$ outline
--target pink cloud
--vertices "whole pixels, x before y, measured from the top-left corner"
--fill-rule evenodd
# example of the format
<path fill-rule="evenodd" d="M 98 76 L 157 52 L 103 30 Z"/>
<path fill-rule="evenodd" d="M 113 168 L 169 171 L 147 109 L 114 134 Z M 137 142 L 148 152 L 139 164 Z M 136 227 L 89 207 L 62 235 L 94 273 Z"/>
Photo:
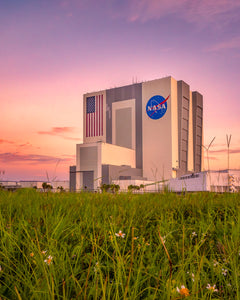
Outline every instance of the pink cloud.
<path fill-rule="evenodd" d="M 12 141 L 1 139 L 0 140 L 0 144 L 4 144 L 5 143 L 10 144 L 14 144 L 14 142 Z"/>
<path fill-rule="evenodd" d="M 225 149 L 213 150 L 209 150 L 210 153 L 215 154 L 213 153 L 217 154 L 221 154 L 224 153 L 222 154 L 227 154 L 227 145 Z M 240 148 L 236 148 L 232 149 L 230 147 L 229 152 L 231 154 L 240 154 Z"/>
<path fill-rule="evenodd" d="M 22 148 L 25 147 L 32 147 L 31 143 L 27 142 L 26 143 L 18 145 L 18 147 Z"/>
<path fill-rule="evenodd" d="M 74 127 L 51 127 L 53 128 L 49 131 L 39 131 L 38 134 L 43 134 L 56 135 L 56 134 L 72 132 L 74 131 Z"/>
<path fill-rule="evenodd" d="M 68 140 L 80 141 L 82 139 L 78 138 L 70 137 L 63 134 L 73 133 L 75 131 L 75 127 L 52 127 L 52 129 L 48 131 L 39 131 L 38 134 L 44 135 L 48 135 L 57 136 L 62 138 Z"/>
<path fill-rule="evenodd" d="M 0 153 L 0 162 L 5 163 L 10 163 L 8 164 L 15 163 L 20 163 L 39 164 L 49 164 L 56 163 L 56 161 L 57 161 L 71 162 L 73 160 L 70 158 L 61 158 L 53 156 L 44 155 L 32 154 L 22 154 L 18 152 L 9 152 L 5 153 Z"/>

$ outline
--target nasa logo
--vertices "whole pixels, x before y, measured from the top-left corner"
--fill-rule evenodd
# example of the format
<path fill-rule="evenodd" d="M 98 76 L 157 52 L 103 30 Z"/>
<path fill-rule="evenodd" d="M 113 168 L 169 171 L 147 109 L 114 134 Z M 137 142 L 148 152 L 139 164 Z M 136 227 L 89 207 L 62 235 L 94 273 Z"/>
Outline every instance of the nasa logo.
<path fill-rule="evenodd" d="M 146 108 L 146 112 L 148 116 L 152 119 L 157 120 L 163 117 L 165 114 L 167 110 L 167 100 L 169 99 L 170 95 L 165 99 L 165 98 L 159 95 L 154 95 L 156 96 L 151 97 L 147 103 Z"/>

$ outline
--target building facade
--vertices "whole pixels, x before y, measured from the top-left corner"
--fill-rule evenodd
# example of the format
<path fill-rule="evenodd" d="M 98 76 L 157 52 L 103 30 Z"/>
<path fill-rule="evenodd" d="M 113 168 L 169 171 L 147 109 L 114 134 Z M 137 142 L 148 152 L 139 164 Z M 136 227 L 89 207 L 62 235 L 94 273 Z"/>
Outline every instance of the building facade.
<path fill-rule="evenodd" d="M 203 109 L 203 96 L 197 92 L 191 92 L 189 85 L 183 81 L 177 81 L 171 77 L 167 77 L 150 81 L 84 94 L 83 99 L 83 143 L 76 146 L 76 166 L 71 166 L 71 187 L 76 186 L 76 190 L 87 189 L 96 189 L 103 183 L 109 183 L 117 181 L 131 180 L 158 181 L 179 177 L 185 174 L 202 171 Z"/>

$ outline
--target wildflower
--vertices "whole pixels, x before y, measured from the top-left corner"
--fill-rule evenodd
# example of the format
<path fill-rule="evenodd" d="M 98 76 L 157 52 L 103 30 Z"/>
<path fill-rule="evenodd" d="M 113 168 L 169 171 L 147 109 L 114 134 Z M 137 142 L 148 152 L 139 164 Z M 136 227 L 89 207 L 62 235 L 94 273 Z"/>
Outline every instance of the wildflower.
<path fill-rule="evenodd" d="M 163 236 L 162 239 L 162 240 L 165 245 L 166 240 L 166 236 Z"/>
<path fill-rule="evenodd" d="M 41 253 L 45 255 L 47 252 L 47 250 L 43 250 Z"/>
<path fill-rule="evenodd" d="M 211 286 L 209 283 L 206 287 L 209 291 L 214 292 L 218 292 L 218 289 L 214 288 L 217 286 L 215 285 Z"/>
<path fill-rule="evenodd" d="M 34 255 L 33 251 L 32 253 L 31 251 L 30 256 L 33 257 Z"/>
<path fill-rule="evenodd" d="M 137 237 L 133 237 L 133 240 L 137 240 L 139 238 Z"/>
<path fill-rule="evenodd" d="M 218 261 L 214 260 L 213 262 L 215 262 L 213 264 L 215 268 L 219 263 Z"/>
<path fill-rule="evenodd" d="M 121 237 L 124 238 L 125 237 L 125 233 L 123 233 L 120 229 L 119 233 L 115 233 L 115 234 L 117 237 Z"/>
<path fill-rule="evenodd" d="M 192 232 L 192 238 L 193 238 L 197 236 L 197 234 L 194 230 L 194 232 Z"/>
<path fill-rule="evenodd" d="M 179 294 L 186 297 L 190 295 L 189 290 L 183 285 L 182 285 L 180 290 L 178 287 L 176 289 L 178 293 L 181 293 Z"/>
<path fill-rule="evenodd" d="M 227 274 L 228 270 L 223 268 L 222 269 L 222 273 L 225 277 Z"/>
<path fill-rule="evenodd" d="M 94 269 L 95 274 L 99 269 L 99 262 L 96 262 Z"/>
<path fill-rule="evenodd" d="M 194 283 L 195 277 L 194 273 L 191 274 L 192 280 Z M 190 274 L 188 271 L 187 274 Z"/>
<path fill-rule="evenodd" d="M 50 255 L 47 257 L 48 258 L 43 261 L 48 265 L 52 264 L 52 259 L 54 258 Z"/>
<path fill-rule="evenodd" d="M 2 272 L 2 268 L 0 264 L 0 272 Z"/>

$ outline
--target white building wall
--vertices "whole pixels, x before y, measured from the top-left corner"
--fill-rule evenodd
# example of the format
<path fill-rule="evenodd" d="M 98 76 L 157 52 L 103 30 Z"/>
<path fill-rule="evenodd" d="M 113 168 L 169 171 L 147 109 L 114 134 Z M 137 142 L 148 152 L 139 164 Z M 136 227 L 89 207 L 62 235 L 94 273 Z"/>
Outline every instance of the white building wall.
<path fill-rule="evenodd" d="M 94 189 L 96 189 L 98 185 L 97 178 L 101 178 L 102 174 L 101 173 L 101 161 L 101 153 L 99 147 L 102 143 L 87 143 L 85 144 L 78 144 L 77 146 L 76 167 L 76 189 L 79 190 L 84 187 L 83 186 L 83 173 L 81 172 L 88 171 L 92 171 L 94 172 L 93 177 L 94 175 Z M 85 147 L 86 151 L 81 151 L 81 149 L 84 149 Z M 92 151 L 94 154 L 93 156 L 91 153 Z"/>
<path fill-rule="evenodd" d="M 102 154 L 101 160 L 101 164 L 106 164 L 118 166 L 127 165 L 133 167 L 131 168 L 136 168 L 136 154 L 135 150 L 130 149 L 110 144 L 105 143 L 101 143 L 101 148 L 102 148 L 101 152 Z"/>
<path fill-rule="evenodd" d="M 94 171 L 94 189 L 98 188 L 100 184 L 102 175 L 102 164 L 119 166 L 127 165 L 133 168 L 137 167 L 136 166 L 136 157 L 135 150 L 130 149 L 110 144 L 100 142 L 92 143 L 78 144 L 76 154 L 77 152 L 76 163 L 76 189 L 79 190 L 83 188 L 83 171 Z M 81 149 L 85 149 L 85 151 L 81 151 Z"/>
<path fill-rule="evenodd" d="M 189 175 L 188 179 L 187 177 L 184 179 L 177 178 L 175 179 L 171 179 L 168 184 L 168 187 L 170 191 L 178 192 L 187 191 L 207 191 L 208 189 L 206 174 L 204 173 L 200 173 L 199 172 L 198 177 L 193 178 L 189 177 L 192 175 Z"/>
<path fill-rule="evenodd" d="M 171 84 L 172 80 L 170 76 L 166 78 L 160 79 L 142 83 L 142 123 L 143 145 L 143 177 L 145 177 L 149 180 L 153 180 L 158 181 L 164 179 L 172 178 L 172 125 L 171 123 L 172 105 L 175 105 L 175 93 L 171 94 Z M 155 95 L 159 95 L 165 98 L 170 96 L 167 102 L 167 110 L 164 116 L 158 120 L 154 120 L 149 117 L 146 112 L 146 106 L 149 99 Z"/>

